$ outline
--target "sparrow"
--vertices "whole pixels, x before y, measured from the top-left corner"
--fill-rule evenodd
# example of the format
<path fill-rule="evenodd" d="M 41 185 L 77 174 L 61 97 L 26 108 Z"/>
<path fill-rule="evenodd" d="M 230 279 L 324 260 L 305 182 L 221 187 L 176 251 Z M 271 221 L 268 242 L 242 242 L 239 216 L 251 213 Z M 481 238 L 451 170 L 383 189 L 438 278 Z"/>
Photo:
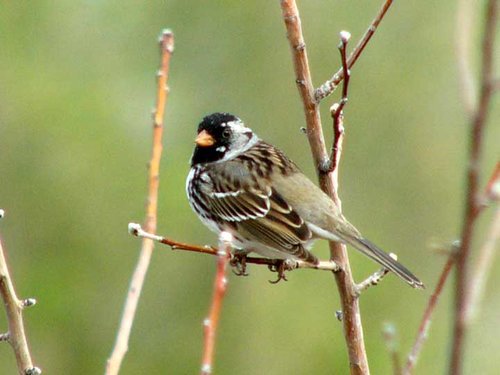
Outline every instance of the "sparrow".
<path fill-rule="evenodd" d="M 413 287 L 422 289 L 425 285 L 405 267 L 364 237 L 342 214 L 334 201 L 301 172 L 297 165 L 279 149 L 261 139 L 237 117 L 228 113 L 214 113 L 203 118 L 199 125 L 186 183 L 186 192 L 191 207 L 205 225 L 216 233 L 226 231 L 232 234 L 235 254 L 244 255 L 253 252 L 268 258 L 281 260 L 292 259 L 317 264 L 319 259 L 309 251 L 317 238 L 349 244 L 399 277 Z"/>

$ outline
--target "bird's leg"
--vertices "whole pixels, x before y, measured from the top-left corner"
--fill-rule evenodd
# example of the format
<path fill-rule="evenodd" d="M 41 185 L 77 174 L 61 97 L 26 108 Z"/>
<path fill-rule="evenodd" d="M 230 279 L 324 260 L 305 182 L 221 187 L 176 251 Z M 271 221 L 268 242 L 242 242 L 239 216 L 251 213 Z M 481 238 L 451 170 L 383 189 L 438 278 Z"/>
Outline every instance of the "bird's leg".
<path fill-rule="evenodd" d="M 287 281 L 289 280 L 286 277 L 285 272 L 293 269 L 287 261 L 286 259 L 275 259 L 273 264 L 268 266 L 271 272 L 277 272 L 277 279 L 273 281 L 269 280 L 270 284 L 276 284 L 282 280 Z"/>
<path fill-rule="evenodd" d="M 232 270 L 235 275 L 240 276 L 246 276 L 250 275 L 246 272 L 246 260 L 247 258 L 246 254 L 242 253 L 233 253 L 232 258 L 231 256 L 230 264 L 233 268 Z"/>

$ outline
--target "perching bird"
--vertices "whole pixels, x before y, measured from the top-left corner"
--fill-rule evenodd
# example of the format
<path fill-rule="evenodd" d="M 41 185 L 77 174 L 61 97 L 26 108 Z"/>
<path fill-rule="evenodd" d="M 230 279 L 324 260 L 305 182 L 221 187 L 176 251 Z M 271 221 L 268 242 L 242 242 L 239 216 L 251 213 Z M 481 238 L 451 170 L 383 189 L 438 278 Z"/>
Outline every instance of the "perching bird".
<path fill-rule="evenodd" d="M 243 255 L 252 252 L 273 259 L 296 259 L 315 264 L 319 261 L 309 250 L 316 239 L 320 238 L 349 244 L 397 275 L 413 287 L 424 288 L 423 283 L 406 268 L 364 237 L 354 226 L 347 221 L 331 198 L 320 189 L 280 150 L 262 140 L 236 116 L 226 113 L 214 113 L 204 118 L 199 125 L 195 148 L 191 160 L 191 168 L 185 185 L 190 205 L 205 225 L 215 232 L 228 231 L 233 235 L 235 252 Z"/>

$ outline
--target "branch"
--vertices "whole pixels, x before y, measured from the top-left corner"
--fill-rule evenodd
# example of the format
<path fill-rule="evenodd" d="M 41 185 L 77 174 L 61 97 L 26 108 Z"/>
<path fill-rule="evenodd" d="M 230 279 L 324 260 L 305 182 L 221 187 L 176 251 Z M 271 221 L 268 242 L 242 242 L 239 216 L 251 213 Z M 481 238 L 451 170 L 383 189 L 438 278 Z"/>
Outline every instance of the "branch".
<path fill-rule="evenodd" d="M 41 374 L 41 370 L 33 365 L 24 328 L 22 312 L 26 307 L 33 306 L 37 301 L 32 298 L 24 300 L 19 300 L 16 294 L 10 274 L 7 266 L 1 241 L 0 242 L 0 292 L 5 306 L 8 323 L 8 333 L 0 334 L 0 341 L 7 341 L 11 346 L 15 354 L 18 368 L 20 375 L 34 375 Z M 4 217 L 4 211 L 0 209 L 0 219 Z"/>
<path fill-rule="evenodd" d="M 385 268 L 381 268 L 363 281 L 358 284 L 355 287 L 356 293 L 358 296 L 362 292 L 368 289 L 369 287 L 378 285 L 383 278 L 389 273 L 389 270 Z M 393 255 L 395 254 L 390 254 Z"/>
<path fill-rule="evenodd" d="M 437 284 L 430 298 L 419 327 L 414 344 L 408 356 L 406 364 L 404 369 L 403 374 L 407 375 L 411 374 L 415 366 L 426 338 L 430 325 L 432 315 L 437 305 L 438 300 L 442 293 L 445 284 L 451 271 L 456 259 L 456 249 L 451 249 L 447 260 L 442 271 Z"/>
<path fill-rule="evenodd" d="M 312 154 L 317 170 L 321 188 L 331 197 L 340 209 L 341 203 L 337 193 L 338 180 L 337 175 L 337 169 L 325 173 L 320 170 L 329 160 L 322 130 L 318 101 L 315 99 L 305 44 L 304 41 L 298 9 L 294 0 L 282 0 L 281 5 L 283 18 L 287 31 L 287 35 L 291 50 L 297 86 L 302 100 L 307 128 L 307 134 Z M 361 317 L 358 298 L 355 292 L 355 287 L 345 246 L 337 242 L 330 242 L 330 255 L 332 260 L 341 267 L 341 271 L 334 273 L 341 301 L 344 330 L 343 330 L 348 352 L 351 374 L 368 374 L 369 370 L 363 336 Z"/>
<path fill-rule="evenodd" d="M 490 274 L 493 263 L 493 259 L 495 252 L 495 246 L 500 236 L 500 207 L 497 207 L 489 232 L 483 245 L 480 249 L 478 259 L 473 277 L 471 279 L 472 284 L 470 288 L 470 297 L 469 302 L 466 308 L 465 317 L 466 321 L 469 322 L 477 315 L 477 311 L 483 296 L 486 282 Z"/>
<path fill-rule="evenodd" d="M 394 0 L 386 0 L 376 16 L 355 48 L 350 55 L 347 61 L 347 65 L 349 69 L 354 65 L 368 43 L 377 29 L 377 28 Z M 316 102 L 318 103 L 335 91 L 338 85 L 344 79 L 344 69 L 341 67 L 333 76 L 333 77 L 324 83 L 315 91 L 314 96 Z"/>
<path fill-rule="evenodd" d="M 479 102 L 471 118 L 469 154 L 467 177 L 467 195 L 461 239 L 461 246 L 457 256 L 457 273 L 455 295 L 455 312 L 451 359 L 449 370 L 451 374 L 462 374 L 465 335 L 467 328 L 467 312 L 470 301 L 470 283 L 468 273 L 472 239 L 477 216 L 480 211 L 479 192 L 480 165 L 483 143 L 484 130 L 492 96 L 494 91 L 493 59 L 499 2 L 495 0 L 488 0 L 485 11 L 485 26 L 482 44 L 482 67 L 480 83 Z"/>
<path fill-rule="evenodd" d="M 164 30 L 159 39 L 161 51 L 161 62 L 160 69 L 157 76 L 157 100 L 153 128 L 153 145 L 151 158 L 149 164 L 149 172 L 148 176 L 149 186 L 146 209 L 145 227 L 148 231 L 155 232 L 157 220 L 157 205 L 159 181 L 159 168 L 162 149 L 162 142 L 164 111 L 168 95 L 168 79 L 170 60 L 174 47 L 174 38 L 173 33 L 169 30 Z M 113 351 L 107 362 L 106 373 L 108 375 L 118 374 L 123 359 L 128 349 L 128 342 L 140 295 L 144 281 L 149 265 L 153 249 L 153 241 L 144 239 L 142 243 L 142 247 L 137 265 L 132 277 L 128 292 L 118 333 Z"/>
<path fill-rule="evenodd" d="M 487 182 L 483 198 L 481 200 L 480 205 L 480 209 L 482 209 L 489 206 L 492 202 L 496 202 L 500 201 L 500 160 L 496 165 L 494 170 L 488 182 Z"/>
<path fill-rule="evenodd" d="M 201 253 L 215 256 L 218 255 L 218 249 L 207 245 L 203 246 L 189 244 L 177 241 L 161 236 L 149 233 L 143 230 L 139 224 L 135 223 L 129 223 L 129 233 L 135 236 L 148 239 L 170 246 L 172 250 L 180 250 Z M 321 261 L 317 264 L 313 264 L 299 260 L 286 260 L 286 270 L 301 269 L 312 269 L 336 272 L 340 270 L 339 266 L 332 261 Z M 272 266 L 277 267 L 280 261 L 279 259 L 275 259 L 252 257 L 246 257 L 245 263 L 252 264 Z M 228 256 L 229 260 L 233 259 L 233 255 L 229 251 Z"/>
<path fill-rule="evenodd" d="M 201 375 L 208 375 L 212 373 L 214 359 L 215 343 L 216 334 L 222 303 L 227 287 L 227 279 L 226 275 L 227 271 L 228 258 L 231 254 L 232 242 L 232 235 L 228 232 L 222 232 L 219 237 L 219 248 L 217 254 L 217 265 L 216 276 L 214 282 L 212 302 L 209 315 L 203 322 L 204 328 L 204 346 L 201 370 Z"/>
<path fill-rule="evenodd" d="M 340 52 L 344 77 L 345 77 L 343 86 L 342 95 L 340 102 L 335 104 L 329 109 L 333 120 L 333 139 L 331 153 L 327 166 L 322 166 L 322 171 L 337 173 L 335 179 L 338 179 L 338 166 L 342 150 L 344 130 L 343 121 L 343 109 L 348 100 L 348 86 L 350 78 L 350 73 L 347 66 L 346 53 L 346 47 L 351 35 L 345 31 L 340 33 L 341 42 L 338 47 Z"/>

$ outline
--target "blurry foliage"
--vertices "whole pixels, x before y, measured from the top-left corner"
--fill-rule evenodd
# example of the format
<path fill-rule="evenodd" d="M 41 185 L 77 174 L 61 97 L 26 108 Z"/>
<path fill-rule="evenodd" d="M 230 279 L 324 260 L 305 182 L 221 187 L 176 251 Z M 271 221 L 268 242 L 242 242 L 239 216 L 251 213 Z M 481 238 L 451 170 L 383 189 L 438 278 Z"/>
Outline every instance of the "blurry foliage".
<path fill-rule="evenodd" d="M 155 100 L 155 74 L 158 63 L 156 37 L 164 26 L 174 29 L 177 47 L 172 61 L 161 179 L 159 232 L 180 240 L 214 244 L 215 238 L 197 220 L 185 200 L 184 184 L 196 126 L 201 116 L 214 111 L 230 111 L 242 117 L 259 135 L 284 149 L 313 179 L 315 174 L 306 140 L 298 129 L 304 125 L 279 6 L 271 1 L 236 2 L 219 0 L 206 3 L 191 1 L 69 1 L 3 2 L 0 8 L 0 204 L 8 213 L 0 228 L 19 295 L 36 297 L 40 303 L 26 313 L 28 335 L 35 362 L 48 374 L 101 374 L 112 347 L 130 275 L 138 254 L 139 241 L 126 234 L 127 222 L 143 220 L 147 165 L 151 140 L 150 110 Z M 369 237 L 389 251 L 397 252 L 401 260 L 428 284 L 426 292 L 414 291 L 393 277 L 363 295 L 361 303 L 368 354 L 373 374 L 389 373 L 391 364 L 381 337 L 382 322 L 393 321 L 399 329 L 402 350 L 406 354 L 444 259 L 430 252 L 429 243 L 455 239 L 461 224 L 467 132 L 466 121 L 459 101 L 453 44 L 455 2 L 396 2 L 353 71 L 349 103 L 346 109 L 346 135 L 341 171 L 341 195 L 346 216 Z M 348 372 L 344 341 L 334 313 L 339 307 L 337 291 L 330 273 L 301 270 L 290 274 L 288 282 L 273 286 L 266 281 L 274 276 L 262 267 L 252 267 L 248 278 L 231 277 L 220 326 L 216 364 L 218 374 L 324 374 Z M 213 257 L 177 252 L 158 247 L 149 272 L 121 374 L 170 373 L 197 373 L 201 354 L 202 319 L 207 312 L 215 263 Z M 303 1 L 299 3 L 315 84 L 322 84 L 340 64 L 336 48 L 338 31 L 348 29 L 357 41 L 380 6 L 379 2 L 359 1 Z M 498 273 L 490 281 L 479 324 L 474 325 L 468 345 L 468 368 L 476 373 L 493 374 L 500 364 L 497 354 L 499 292 L 490 287 L 500 281 Z M 416 373 L 442 373 L 448 353 L 451 302 L 448 292 L 441 301 Z M 485 173 L 493 167 L 498 151 L 500 109 L 496 99 L 486 134 Z M 377 268 L 372 262 L 350 251 L 355 276 L 361 279 Z M 0 373 L 15 373 L 15 361 L 8 345 L 0 345 Z M 333 97 L 323 105 L 325 131 L 330 138 L 328 109 Z M 326 243 L 316 244 L 317 253 L 326 258 Z M 5 317 L 0 313 L 0 331 L 6 328 Z"/>

